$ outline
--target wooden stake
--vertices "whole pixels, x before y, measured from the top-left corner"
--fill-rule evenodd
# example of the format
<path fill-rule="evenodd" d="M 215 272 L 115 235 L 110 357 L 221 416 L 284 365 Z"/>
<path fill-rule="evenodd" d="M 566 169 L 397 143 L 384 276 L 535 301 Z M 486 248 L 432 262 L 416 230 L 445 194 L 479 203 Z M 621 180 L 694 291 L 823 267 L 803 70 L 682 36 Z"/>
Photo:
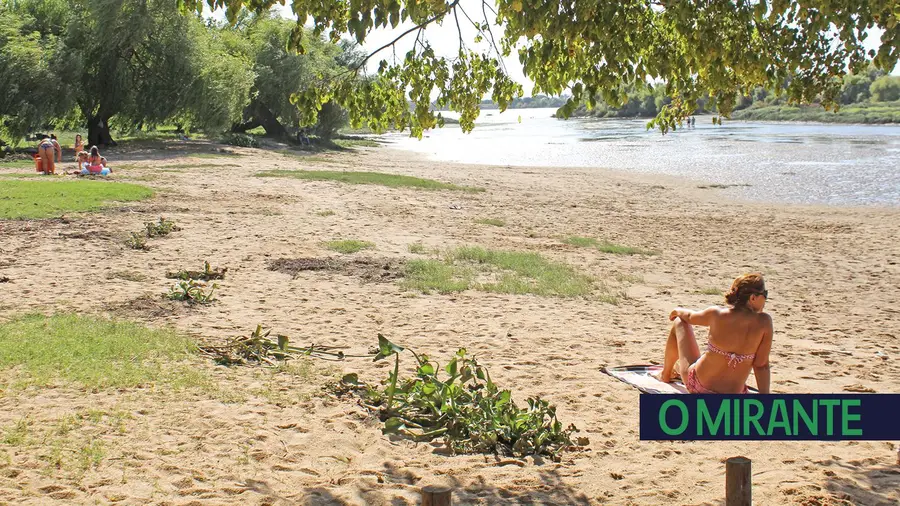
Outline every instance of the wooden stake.
<path fill-rule="evenodd" d="M 422 488 L 422 499 L 421 506 L 451 506 L 451 496 L 452 490 L 446 487 L 432 486 L 427 486 Z"/>
<path fill-rule="evenodd" d="M 744 457 L 733 457 L 726 460 L 726 506 L 752 506 L 751 473 L 751 460 Z"/>

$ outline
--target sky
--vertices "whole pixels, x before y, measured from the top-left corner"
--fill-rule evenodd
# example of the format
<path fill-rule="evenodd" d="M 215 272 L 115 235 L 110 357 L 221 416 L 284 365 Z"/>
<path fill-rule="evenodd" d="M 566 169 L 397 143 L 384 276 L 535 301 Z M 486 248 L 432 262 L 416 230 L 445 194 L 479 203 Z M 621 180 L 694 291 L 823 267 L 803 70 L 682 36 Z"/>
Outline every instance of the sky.
<path fill-rule="evenodd" d="M 456 24 L 452 16 L 448 16 L 441 25 L 430 25 L 424 32 L 426 37 L 439 56 L 454 57 L 459 50 L 459 37 Z M 390 42 L 405 31 L 414 26 L 411 22 L 400 24 L 396 29 L 376 29 L 368 35 L 362 47 L 367 52 L 373 51 Z M 531 96 L 533 82 L 525 77 L 517 54 L 514 50 L 511 55 L 503 59 L 508 75 L 522 86 L 526 96 Z M 470 50 L 485 51 L 490 48 L 487 40 L 480 44 L 473 44 L 477 31 L 465 16 L 460 15 L 459 24 L 463 41 Z M 481 0 L 460 0 L 460 6 L 476 23 L 486 21 L 481 6 Z M 391 62 L 395 51 L 389 48 L 371 58 L 367 64 L 367 69 L 371 74 L 376 71 L 381 60 L 386 59 Z M 412 48 L 415 38 L 415 31 L 397 43 L 395 49 L 397 58 L 402 60 L 404 54 Z M 871 29 L 865 42 L 867 49 L 877 49 L 883 30 Z M 273 8 L 285 18 L 294 19 L 293 13 L 290 8 L 290 0 L 285 0 L 286 5 L 277 5 Z M 498 39 L 501 35 L 500 28 L 494 25 L 495 18 L 490 10 L 487 10 L 487 20 L 494 28 L 494 37 Z M 218 11 L 214 17 L 224 19 L 224 13 Z M 891 74 L 900 75 L 900 64 Z"/>

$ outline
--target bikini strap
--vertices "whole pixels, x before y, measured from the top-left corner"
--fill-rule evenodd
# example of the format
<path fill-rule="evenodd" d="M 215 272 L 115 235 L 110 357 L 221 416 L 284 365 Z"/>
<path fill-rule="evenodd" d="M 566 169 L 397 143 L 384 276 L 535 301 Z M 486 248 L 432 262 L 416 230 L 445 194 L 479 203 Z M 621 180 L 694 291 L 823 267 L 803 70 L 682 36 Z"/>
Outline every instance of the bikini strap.
<path fill-rule="evenodd" d="M 736 368 L 739 363 L 747 359 L 751 359 L 755 358 L 755 354 L 750 354 L 744 355 L 738 354 L 731 352 L 727 352 L 717 347 L 708 341 L 708 350 L 714 353 L 719 354 L 727 358 L 729 367 Z"/>

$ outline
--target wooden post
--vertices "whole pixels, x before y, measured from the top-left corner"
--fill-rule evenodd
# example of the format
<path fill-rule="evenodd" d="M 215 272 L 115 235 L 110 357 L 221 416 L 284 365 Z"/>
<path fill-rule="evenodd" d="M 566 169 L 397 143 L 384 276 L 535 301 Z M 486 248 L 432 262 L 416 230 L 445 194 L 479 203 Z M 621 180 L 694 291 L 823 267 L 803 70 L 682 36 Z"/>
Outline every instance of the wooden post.
<path fill-rule="evenodd" d="M 751 460 L 744 457 L 733 457 L 726 460 L 726 506 L 752 506 L 751 475 Z"/>
<path fill-rule="evenodd" d="M 427 486 L 422 488 L 422 497 L 421 506 L 451 506 L 451 496 L 452 490 L 446 487 L 432 486 Z"/>

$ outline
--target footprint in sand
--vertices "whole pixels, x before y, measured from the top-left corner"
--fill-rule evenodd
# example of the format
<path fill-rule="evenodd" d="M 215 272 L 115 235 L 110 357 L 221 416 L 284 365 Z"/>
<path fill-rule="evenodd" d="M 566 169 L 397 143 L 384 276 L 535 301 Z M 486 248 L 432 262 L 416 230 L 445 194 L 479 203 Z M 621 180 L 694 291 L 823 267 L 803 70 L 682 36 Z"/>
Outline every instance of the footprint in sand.
<path fill-rule="evenodd" d="M 853 384 L 842 387 L 844 391 L 858 393 L 874 393 L 877 391 L 873 389 L 860 384 Z"/>

